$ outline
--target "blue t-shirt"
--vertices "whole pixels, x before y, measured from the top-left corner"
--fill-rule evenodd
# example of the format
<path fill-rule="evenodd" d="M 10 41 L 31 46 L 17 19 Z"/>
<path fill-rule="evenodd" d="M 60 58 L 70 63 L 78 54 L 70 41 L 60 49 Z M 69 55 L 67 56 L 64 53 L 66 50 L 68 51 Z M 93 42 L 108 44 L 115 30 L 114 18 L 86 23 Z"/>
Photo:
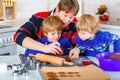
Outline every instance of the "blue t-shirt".
<path fill-rule="evenodd" d="M 113 34 L 109 33 L 111 32 L 106 32 L 98 31 L 95 36 L 94 39 L 90 40 L 81 40 L 79 36 L 77 34 L 76 39 L 76 45 L 78 46 L 82 53 L 86 54 L 88 56 L 96 56 L 96 54 L 103 52 L 110 52 L 110 45 L 113 44 L 113 51 L 116 52 L 120 52 L 120 39 L 117 35 Z"/>
<path fill-rule="evenodd" d="M 62 55 L 68 55 L 70 50 L 72 47 L 71 43 L 69 41 L 66 37 L 61 37 L 58 42 L 60 43 L 60 47 L 63 49 L 64 54 Z M 27 56 L 31 53 L 32 54 L 38 54 L 36 53 L 47 54 L 45 52 L 41 51 L 34 50 L 28 49 L 25 51 L 25 55 Z M 48 41 L 47 37 L 39 39 L 36 41 L 40 42 L 44 44 L 50 44 L 52 42 Z"/>

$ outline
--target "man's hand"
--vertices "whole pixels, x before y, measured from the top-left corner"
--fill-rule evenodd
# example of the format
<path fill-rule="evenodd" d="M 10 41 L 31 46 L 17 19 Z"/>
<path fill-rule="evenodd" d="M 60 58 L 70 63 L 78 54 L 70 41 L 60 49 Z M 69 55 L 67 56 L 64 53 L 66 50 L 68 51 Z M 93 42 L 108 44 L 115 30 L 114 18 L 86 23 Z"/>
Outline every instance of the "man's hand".
<path fill-rule="evenodd" d="M 78 59 L 79 58 L 80 50 L 78 47 L 74 47 L 73 50 L 72 48 L 69 54 L 69 57 L 72 59 Z"/>

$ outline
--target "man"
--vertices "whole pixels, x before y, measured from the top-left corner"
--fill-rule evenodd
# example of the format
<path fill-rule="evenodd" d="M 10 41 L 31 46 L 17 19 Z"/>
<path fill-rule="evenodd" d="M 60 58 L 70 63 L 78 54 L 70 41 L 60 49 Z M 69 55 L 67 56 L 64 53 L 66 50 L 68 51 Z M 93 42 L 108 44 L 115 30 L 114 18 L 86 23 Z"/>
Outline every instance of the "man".
<path fill-rule="evenodd" d="M 42 31 L 42 21 L 46 18 L 50 16 L 59 16 L 59 18 L 63 21 L 64 25 L 63 24 L 64 30 L 63 28 L 62 36 L 67 37 L 70 41 L 72 43 L 73 47 L 75 46 L 75 32 L 76 34 L 75 22 L 77 21 L 75 17 L 77 14 L 79 10 L 79 5 L 77 0 L 60 0 L 58 4 L 54 10 L 46 12 L 39 12 L 33 15 L 28 22 L 27 22 L 22 26 L 17 31 L 14 35 L 14 41 L 18 44 L 26 48 L 40 51 L 43 51 L 47 53 L 61 54 L 63 52 L 60 47 L 58 42 L 55 42 L 51 44 L 48 44 L 48 45 L 37 42 L 36 39 L 45 37 Z M 72 59 L 78 58 L 79 56 L 79 52 L 80 52 L 78 48 L 76 46 L 75 48 L 73 48 L 70 52 L 69 57 Z"/>

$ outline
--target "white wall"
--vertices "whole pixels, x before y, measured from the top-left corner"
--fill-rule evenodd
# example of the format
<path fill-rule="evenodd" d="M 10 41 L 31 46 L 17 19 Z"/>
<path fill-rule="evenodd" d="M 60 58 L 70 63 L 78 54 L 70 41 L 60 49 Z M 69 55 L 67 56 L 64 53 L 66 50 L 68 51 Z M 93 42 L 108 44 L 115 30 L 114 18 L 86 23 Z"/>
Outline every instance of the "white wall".
<path fill-rule="evenodd" d="M 49 0 L 49 10 L 53 9 L 55 7 L 59 1 L 60 0 Z M 83 11 L 81 10 L 83 10 L 82 7 L 82 0 L 78 0 L 80 6 L 79 7 L 79 11 L 77 15 L 77 17 L 81 16 L 81 15 Z"/>
<path fill-rule="evenodd" d="M 109 11 L 110 18 L 109 22 L 112 22 L 113 24 L 116 23 L 120 23 L 120 0 L 88 0 L 90 1 L 86 0 L 82 0 L 84 1 L 84 13 L 89 13 L 95 15 L 97 11 L 97 9 L 101 4 L 105 4 L 108 8 L 108 13 Z"/>
<path fill-rule="evenodd" d="M 18 19 L 24 18 L 28 18 L 32 16 L 31 15 L 37 12 L 42 11 L 48 10 L 48 1 L 50 0 L 15 0 L 13 1 L 17 2 L 17 15 Z"/>
<path fill-rule="evenodd" d="M 45 11 L 50 10 L 56 7 L 56 6 L 59 1 L 60 0 L 15 0 L 13 1 L 17 2 L 17 15 L 18 19 L 23 19 L 24 17 L 24 19 L 32 17 L 31 16 L 31 15 L 37 12 L 41 11 Z M 80 4 L 80 10 L 77 16 L 80 16 L 81 14 L 81 8 L 82 10 L 81 5 L 81 0 L 78 0 Z"/>
<path fill-rule="evenodd" d="M 116 23 L 120 23 L 120 0 L 78 0 L 80 5 L 80 9 L 78 14 L 77 17 L 80 17 L 82 13 L 87 13 L 95 15 L 97 11 L 97 9 L 101 4 L 105 4 L 108 8 L 109 13 L 110 17 L 110 18 L 109 22 L 113 22 L 114 24 Z M 17 14 L 18 19 L 22 18 L 26 18 L 24 19 L 31 17 L 31 15 L 39 11 L 44 11 L 53 9 L 55 6 L 56 8 L 56 6 L 59 1 L 60 0 L 13 0 L 17 2 L 17 12 L 18 16 Z"/>

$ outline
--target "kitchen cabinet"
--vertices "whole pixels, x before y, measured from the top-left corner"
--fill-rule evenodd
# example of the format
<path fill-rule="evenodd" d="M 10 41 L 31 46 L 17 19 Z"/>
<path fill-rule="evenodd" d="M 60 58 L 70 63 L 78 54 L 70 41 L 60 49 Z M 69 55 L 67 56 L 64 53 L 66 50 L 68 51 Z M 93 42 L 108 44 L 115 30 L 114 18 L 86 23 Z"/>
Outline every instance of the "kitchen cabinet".
<path fill-rule="evenodd" d="M 11 0 L 1 0 L 0 3 L 0 15 L 1 13 L 0 17 L 2 21 L 7 20 L 16 20 L 16 2 L 15 2 Z"/>
<path fill-rule="evenodd" d="M 16 27 L 8 26 L 0 25 L 0 55 L 15 55 L 17 51 L 16 45 L 13 41 L 13 34 L 15 33 L 16 29 Z"/>
<path fill-rule="evenodd" d="M 0 27 L 0 55 L 6 55 L 4 54 L 11 55 L 16 55 L 18 53 L 23 53 L 24 51 L 23 52 L 24 48 L 17 45 L 13 40 L 13 36 L 16 31 L 20 26 L 21 25 L 25 22 L 24 20 L 20 20 L 18 21 L 13 21 L 1 22 Z"/>

